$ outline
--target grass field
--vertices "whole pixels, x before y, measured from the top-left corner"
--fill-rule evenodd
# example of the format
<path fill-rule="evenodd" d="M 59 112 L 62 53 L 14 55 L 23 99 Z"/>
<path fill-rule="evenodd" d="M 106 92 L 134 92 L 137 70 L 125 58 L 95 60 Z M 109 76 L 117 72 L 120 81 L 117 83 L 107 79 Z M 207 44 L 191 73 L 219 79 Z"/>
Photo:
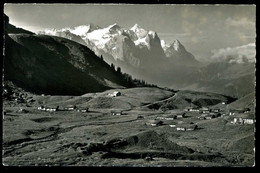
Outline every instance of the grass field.
<path fill-rule="evenodd" d="M 206 120 L 198 120 L 199 113 L 193 112 L 186 112 L 186 118 L 174 119 L 173 122 L 179 126 L 197 124 L 199 128 L 194 131 L 177 131 L 175 127 L 170 127 L 167 120 L 162 120 L 163 124 L 159 126 L 152 126 L 147 123 L 159 116 L 166 116 L 184 112 L 183 108 L 168 110 L 148 108 L 151 104 L 160 103 L 162 107 L 166 104 L 173 104 L 177 94 L 184 98 L 189 98 L 195 100 L 194 94 L 188 93 L 186 96 L 184 91 L 177 93 L 156 88 L 137 88 L 133 89 L 119 89 L 122 95 L 117 97 L 110 97 L 106 94 L 115 90 L 111 90 L 101 93 L 94 93 L 81 96 L 46 96 L 32 95 L 34 102 L 23 104 L 19 104 L 14 101 L 4 101 L 3 138 L 3 161 L 4 165 L 27 165 L 56 165 L 95 166 L 167 166 L 171 167 L 194 166 L 253 166 L 255 157 L 254 152 L 254 125 L 235 125 L 230 123 L 231 117 L 222 117 Z M 52 106 L 61 105 L 65 107 L 69 105 L 76 105 L 79 107 L 89 107 L 89 112 L 84 113 L 75 111 L 66 111 L 48 112 L 37 110 L 38 105 L 45 105 Z M 117 110 L 123 111 L 121 115 L 112 115 L 111 112 Z M 205 97 L 210 98 L 202 93 L 197 94 L 197 100 Z M 205 94 L 215 99 L 226 99 L 221 96 L 213 97 L 213 94 Z M 18 112 L 21 108 L 28 111 Z"/>

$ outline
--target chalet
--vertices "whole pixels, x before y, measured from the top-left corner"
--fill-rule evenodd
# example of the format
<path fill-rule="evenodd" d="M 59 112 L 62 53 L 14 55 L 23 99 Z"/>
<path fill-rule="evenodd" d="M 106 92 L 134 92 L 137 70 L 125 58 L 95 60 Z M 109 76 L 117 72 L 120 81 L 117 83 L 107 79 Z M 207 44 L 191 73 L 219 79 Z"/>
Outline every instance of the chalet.
<path fill-rule="evenodd" d="M 108 94 L 108 96 L 113 97 L 121 96 L 121 92 L 117 91 L 115 91 L 113 92 Z"/>
<path fill-rule="evenodd" d="M 188 107 L 184 109 L 186 112 L 199 112 L 200 110 L 196 108 Z"/>
<path fill-rule="evenodd" d="M 183 118 L 187 117 L 186 116 L 185 117 L 186 113 L 181 113 L 183 114 L 178 114 L 174 116 L 174 119 Z"/>
<path fill-rule="evenodd" d="M 65 107 L 64 110 L 71 111 L 73 111 L 77 109 L 77 106 L 75 105 L 73 106 Z"/>
<path fill-rule="evenodd" d="M 202 113 L 209 113 L 210 111 L 210 109 L 205 107 L 204 107 L 199 110 L 201 114 Z"/>
<path fill-rule="evenodd" d="M 38 110 L 46 111 L 45 110 L 47 109 L 43 106 L 41 106 L 37 108 L 39 109 Z"/>
<path fill-rule="evenodd" d="M 231 115 L 235 115 L 235 113 L 233 112 L 229 112 L 230 117 Z"/>
<path fill-rule="evenodd" d="M 37 108 L 39 109 L 38 110 L 51 112 L 58 111 L 59 110 L 59 106 L 55 107 L 47 107 L 41 106 Z"/>
<path fill-rule="evenodd" d="M 231 123 L 234 124 L 243 124 L 243 118 L 234 118 L 233 122 L 232 120 Z"/>
<path fill-rule="evenodd" d="M 123 111 L 111 111 L 111 114 L 114 115 L 123 115 Z"/>
<path fill-rule="evenodd" d="M 250 115 L 246 114 L 241 114 L 238 116 L 234 117 L 233 121 L 230 122 L 233 124 L 241 124 L 239 125 L 248 124 L 254 124 L 255 121 L 254 118 L 253 114 Z"/>
<path fill-rule="evenodd" d="M 29 111 L 21 108 L 16 112 L 24 113 L 28 113 Z"/>
<path fill-rule="evenodd" d="M 254 120 L 252 119 L 243 119 L 245 125 L 246 124 L 254 124 Z"/>
<path fill-rule="evenodd" d="M 84 113 L 90 111 L 87 109 L 81 109 L 81 113 L 82 111 Z"/>
<path fill-rule="evenodd" d="M 185 117 L 185 113 L 181 113 L 183 114 L 171 115 L 170 115 L 163 117 L 165 116 L 156 117 L 156 119 L 163 120 L 172 120 L 176 119 L 183 118 Z"/>
<path fill-rule="evenodd" d="M 198 125 L 194 124 L 192 124 L 187 126 L 186 127 L 186 131 L 193 131 L 198 129 Z"/>
<path fill-rule="evenodd" d="M 161 117 L 156 117 L 157 120 L 165 120 L 166 117 L 165 117 L 159 116 Z"/>
<path fill-rule="evenodd" d="M 227 104 L 225 103 L 227 102 L 222 102 L 223 105 Z"/>
<path fill-rule="evenodd" d="M 176 130 L 179 131 L 186 131 L 186 128 L 182 127 L 177 127 Z"/>
<path fill-rule="evenodd" d="M 158 120 L 151 120 L 146 124 L 153 126 L 158 126 L 163 125 L 163 122 Z"/>
<path fill-rule="evenodd" d="M 198 129 L 198 125 L 196 124 L 188 124 L 190 125 L 185 125 L 181 127 L 177 127 L 176 130 L 179 131 L 193 131 Z"/>
<path fill-rule="evenodd" d="M 209 113 L 206 117 L 205 115 L 205 119 L 211 119 L 216 118 L 221 116 L 221 114 L 219 113 Z"/>
<path fill-rule="evenodd" d="M 243 112 L 244 113 L 249 113 L 250 112 L 250 108 L 245 108 Z"/>
<path fill-rule="evenodd" d="M 84 113 L 89 111 L 89 108 L 85 108 L 87 109 L 77 109 L 77 112 L 81 112 Z"/>
<path fill-rule="evenodd" d="M 176 121 L 170 120 L 172 121 L 166 121 L 165 124 L 169 125 L 171 127 L 176 127 Z"/>
<path fill-rule="evenodd" d="M 55 107 L 57 108 L 51 107 L 46 107 L 45 110 L 50 112 L 54 112 L 59 110 L 59 106 Z"/>
<path fill-rule="evenodd" d="M 199 112 L 199 109 L 193 108 L 192 108 L 187 111 L 194 112 Z"/>
<path fill-rule="evenodd" d="M 207 119 L 205 118 L 208 116 L 210 115 L 208 114 L 204 114 L 206 113 L 202 114 L 197 118 L 201 120 Z"/>
<path fill-rule="evenodd" d="M 222 115 L 221 113 L 221 117 L 225 117 L 226 115 L 224 112 Z"/>
<path fill-rule="evenodd" d="M 217 113 L 221 112 L 220 111 L 220 109 L 213 109 L 212 112 Z"/>

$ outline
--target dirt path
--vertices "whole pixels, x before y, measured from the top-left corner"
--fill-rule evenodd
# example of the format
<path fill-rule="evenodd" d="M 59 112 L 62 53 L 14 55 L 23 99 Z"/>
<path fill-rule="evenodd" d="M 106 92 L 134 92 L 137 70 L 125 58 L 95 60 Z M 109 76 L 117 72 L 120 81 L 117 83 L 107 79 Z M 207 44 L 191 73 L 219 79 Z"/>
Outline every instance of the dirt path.
<path fill-rule="evenodd" d="M 177 93 L 174 93 L 173 95 L 165 99 L 151 103 L 149 103 L 145 105 L 140 106 L 137 108 L 145 108 L 155 104 L 158 104 L 163 103 L 169 100 L 170 100 L 175 97 Z"/>

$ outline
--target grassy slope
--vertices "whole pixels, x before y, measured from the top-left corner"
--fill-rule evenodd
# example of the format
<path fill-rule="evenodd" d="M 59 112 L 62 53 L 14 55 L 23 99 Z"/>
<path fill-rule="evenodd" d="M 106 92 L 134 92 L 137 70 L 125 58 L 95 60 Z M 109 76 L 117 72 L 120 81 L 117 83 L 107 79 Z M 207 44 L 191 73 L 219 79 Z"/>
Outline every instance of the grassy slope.
<path fill-rule="evenodd" d="M 256 109 L 255 108 L 255 92 L 253 92 L 239 99 L 234 102 L 233 102 L 230 104 L 229 105 L 230 108 L 233 109 L 250 108 L 252 110 Z"/>
<path fill-rule="evenodd" d="M 169 115 L 169 112 L 163 112 L 156 110 L 138 109 L 138 106 L 160 102 L 176 96 L 190 98 L 211 98 L 213 99 L 225 97 L 224 96 L 208 93 L 200 93 L 188 91 L 181 91 L 176 93 L 156 88 L 134 88 L 132 89 L 119 89 L 122 95 L 117 97 L 107 97 L 107 94 L 116 90 L 110 90 L 98 93 L 91 93 L 80 96 L 32 96 L 36 101 L 30 104 L 29 107 L 19 104 L 9 107 L 7 103 L 4 109 L 7 113 L 4 118 L 3 129 L 4 150 L 8 152 L 4 155 L 4 163 L 18 165 L 38 164 L 85 165 L 144 165 L 154 166 L 158 165 L 173 166 L 177 164 L 181 166 L 212 165 L 251 165 L 254 158 L 252 150 L 253 146 L 253 125 L 232 125 L 230 121 L 222 117 L 210 120 L 198 120 L 199 113 L 187 113 L 187 118 L 173 120 L 178 124 L 189 124 L 192 122 L 198 125 L 200 129 L 196 131 L 184 132 L 180 132 L 166 125 L 155 127 L 149 126 L 144 124 L 160 115 L 165 116 Z M 92 106 L 89 113 L 82 113 L 73 111 L 43 112 L 35 109 L 39 104 L 48 105 L 61 104 L 82 106 L 83 105 Z M 122 141 L 123 146 L 114 148 L 112 151 L 128 158 L 121 159 L 112 154 L 106 156 L 102 149 L 97 149 L 91 155 L 85 154 L 90 144 L 104 146 L 108 141 L 115 140 L 115 146 L 118 138 Z M 141 157 L 142 153 L 153 153 L 154 157 L 160 157 L 151 162 L 144 161 Z M 110 110 L 129 108 L 124 115 L 111 115 Z M 176 153 L 180 152 L 183 156 L 176 160 L 166 159 L 171 157 L 171 152 Z M 21 107 L 29 111 L 28 113 L 20 113 L 16 111 Z M 185 152 L 188 147 L 196 152 L 191 155 Z M 99 99 L 110 99 L 111 101 L 103 104 Z M 139 115 L 143 115 L 143 119 L 136 119 Z M 127 103 L 131 107 L 124 107 Z M 124 140 L 129 143 L 125 145 Z M 100 158 L 105 155 L 107 158 Z M 138 157 L 134 159 L 130 157 Z"/>

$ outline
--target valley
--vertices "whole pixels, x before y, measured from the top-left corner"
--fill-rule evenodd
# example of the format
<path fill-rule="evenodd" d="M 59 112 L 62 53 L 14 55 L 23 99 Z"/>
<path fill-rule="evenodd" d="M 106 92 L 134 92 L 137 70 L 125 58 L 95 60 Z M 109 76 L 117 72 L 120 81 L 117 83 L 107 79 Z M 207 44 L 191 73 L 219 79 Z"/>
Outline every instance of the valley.
<path fill-rule="evenodd" d="M 202 120 L 197 118 L 202 114 L 198 112 L 188 111 L 185 108 L 199 101 L 204 107 L 215 109 L 223 102 L 229 103 L 231 98 L 209 93 L 184 92 L 180 91 L 174 92 L 157 88 L 136 88 L 132 89 L 120 89 L 121 96 L 112 97 L 108 95 L 116 90 L 112 90 L 98 93 L 91 93 L 80 96 L 55 96 L 27 94 L 24 103 L 19 103 L 13 98 L 9 100 L 4 100 L 3 139 L 3 165 L 37 166 L 46 165 L 63 166 L 67 165 L 78 166 L 161 166 L 171 167 L 188 166 L 254 166 L 254 125 L 246 124 L 240 125 L 231 123 L 232 119 L 238 115 L 227 115 L 228 104 L 220 109 L 221 115 L 226 114 L 226 116 Z M 185 112 L 185 117 L 172 120 L 162 119 L 162 124 L 150 125 L 160 117 L 166 117 L 177 115 Z M 36 109 L 41 105 L 48 107 L 60 106 L 59 110 L 51 112 Z M 195 124 L 199 127 L 194 130 L 178 131 L 177 127 L 185 127 Z M 193 103 L 177 105 L 182 100 L 187 100 L 193 95 Z M 212 105 L 202 100 L 209 97 L 217 101 Z M 77 106 L 75 110 L 67 111 L 62 109 L 73 105 Z M 80 112 L 76 110 L 88 108 L 88 112 Z M 160 104 L 162 106 L 155 108 L 149 105 Z M 168 103 L 175 109 L 169 109 Z M 27 102 L 27 97 L 34 101 Z M 170 102 L 176 98 L 178 102 Z M 252 110 L 245 114 L 253 114 Z M 240 146 L 242 141 L 246 146 Z M 177 126 L 170 126 L 172 124 Z"/>

